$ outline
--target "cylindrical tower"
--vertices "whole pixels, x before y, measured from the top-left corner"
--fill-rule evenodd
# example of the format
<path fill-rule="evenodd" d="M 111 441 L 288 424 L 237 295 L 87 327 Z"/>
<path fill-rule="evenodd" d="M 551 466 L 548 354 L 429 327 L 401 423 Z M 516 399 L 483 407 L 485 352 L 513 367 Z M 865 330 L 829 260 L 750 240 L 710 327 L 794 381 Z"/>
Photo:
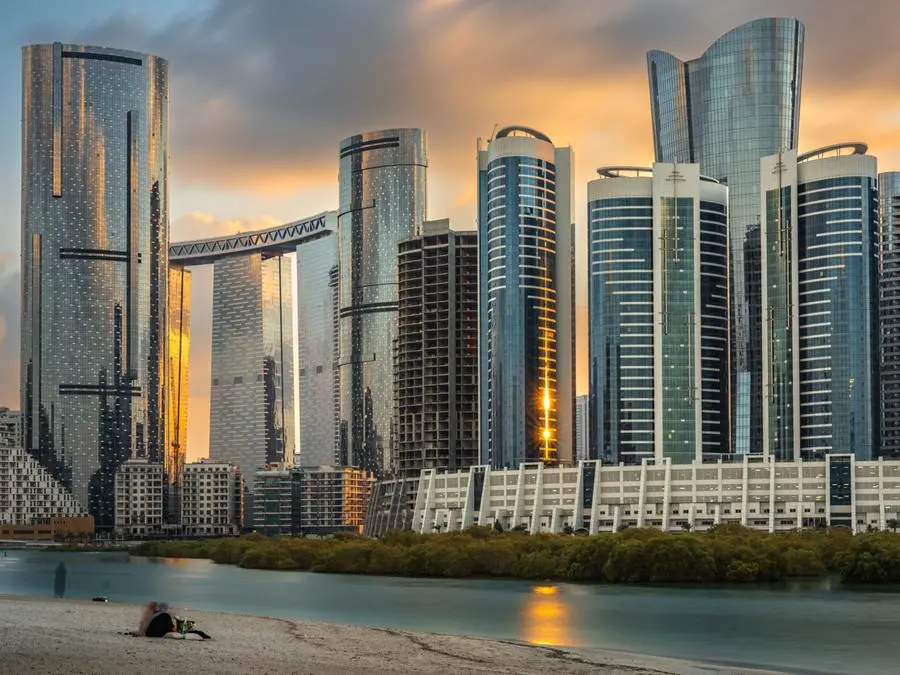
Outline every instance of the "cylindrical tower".
<path fill-rule="evenodd" d="M 22 330 L 21 385 L 24 445 L 56 480 L 72 492 L 100 529 L 113 526 L 115 469 L 133 455 L 163 461 L 166 444 L 164 383 L 168 257 L 168 62 L 155 56 L 113 49 L 56 43 L 27 46 L 23 51 L 22 258 Z"/>
<path fill-rule="evenodd" d="M 380 474 L 389 469 L 394 397 L 393 386 L 393 347 L 397 332 L 398 290 L 398 247 L 402 240 L 420 233 L 425 218 L 427 157 L 425 132 L 420 129 L 389 129 L 352 136 L 342 141 L 340 147 L 340 208 L 338 222 L 340 269 L 339 314 L 340 322 L 340 351 L 338 362 L 340 377 L 340 461 Z"/>
<path fill-rule="evenodd" d="M 501 129 L 479 153 L 479 226 L 482 407 L 482 457 L 496 467 L 515 467 L 522 462 L 571 462 L 573 457 L 574 404 L 573 341 L 573 230 L 571 216 L 571 148 L 556 148 L 547 136 L 533 129 L 512 126 Z"/>
<path fill-rule="evenodd" d="M 644 458 L 667 459 L 683 464 L 718 459 L 728 452 L 724 420 L 727 407 L 727 188 L 711 178 L 702 177 L 696 164 L 656 163 L 651 170 L 637 167 L 608 167 L 600 170 L 601 179 L 588 183 L 589 283 L 589 352 L 591 387 L 591 456 L 612 463 L 640 464 Z"/>

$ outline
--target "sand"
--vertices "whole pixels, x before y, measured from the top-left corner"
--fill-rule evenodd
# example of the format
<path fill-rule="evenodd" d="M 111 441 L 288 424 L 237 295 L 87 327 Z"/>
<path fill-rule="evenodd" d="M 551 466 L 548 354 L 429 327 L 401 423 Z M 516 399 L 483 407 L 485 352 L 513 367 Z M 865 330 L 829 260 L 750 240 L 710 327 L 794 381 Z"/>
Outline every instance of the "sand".
<path fill-rule="evenodd" d="M 136 605 L 12 597 L 0 598 L 0 673 L 126 673 L 159 675 L 163 673 L 279 674 L 356 675 L 375 673 L 401 673 L 408 675 L 447 673 L 601 673 L 709 675 L 713 673 L 763 673 L 752 671 L 609 651 L 535 646 L 518 642 L 481 639 L 197 611 L 183 612 L 214 637 L 210 640 L 141 638 L 121 634 L 134 629 L 141 612 Z"/>

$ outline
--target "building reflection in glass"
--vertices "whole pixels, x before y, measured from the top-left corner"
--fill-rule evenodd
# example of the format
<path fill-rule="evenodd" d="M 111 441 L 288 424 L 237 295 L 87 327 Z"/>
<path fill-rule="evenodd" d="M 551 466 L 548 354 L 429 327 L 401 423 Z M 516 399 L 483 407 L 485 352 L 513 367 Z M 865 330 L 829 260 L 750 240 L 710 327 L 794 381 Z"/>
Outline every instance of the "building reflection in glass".
<path fill-rule="evenodd" d="M 532 587 L 521 608 L 521 621 L 520 638 L 531 644 L 549 646 L 574 645 L 574 628 L 571 617 L 571 610 L 564 598 L 559 587 L 552 585 L 540 585 Z"/>
<path fill-rule="evenodd" d="M 168 258 L 168 65 L 156 56 L 113 49 L 56 43 L 26 46 L 23 50 L 22 169 L 22 325 L 21 384 L 24 448 L 41 464 L 51 479 L 73 495 L 82 509 L 91 513 L 99 530 L 112 528 L 114 511 L 113 476 L 119 464 L 134 455 L 162 462 L 166 444 L 164 384 Z"/>
<path fill-rule="evenodd" d="M 380 475 L 391 462 L 389 457 L 394 399 L 393 386 L 393 350 L 397 332 L 398 290 L 398 247 L 401 240 L 420 234 L 425 217 L 427 156 L 425 132 L 420 129 L 390 129 L 355 135 L 343 140 L 340 146 L 340 210 L 338 220 L 340 262 L 339 313 L 340 459 Z"/>
<path fill-rule="evenodd" d="M 293 372 L 292 260 L 283 256 L 267 257 L 262 252 L 223 258 L 214 262 L 210 418 L 210 459 L 238 465 L 244 476 L 252 476 L 257 469 L 276 462 L 292 461 L 294 453 Z"/>

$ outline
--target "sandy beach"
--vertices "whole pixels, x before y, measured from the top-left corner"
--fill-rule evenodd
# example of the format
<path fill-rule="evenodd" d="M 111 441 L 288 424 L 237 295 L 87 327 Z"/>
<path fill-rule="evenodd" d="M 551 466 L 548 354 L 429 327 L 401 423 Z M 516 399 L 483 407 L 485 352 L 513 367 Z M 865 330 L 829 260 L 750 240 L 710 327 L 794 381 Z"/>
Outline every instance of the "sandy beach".
<path fill-rule="evenodd" d="M 717 666 L 610 651 L 533 646 L 513 641 L 502 641 L 196 611 L 180 612 L 196 621 L 196 626 L 213 635 L 213 640 L 140 638 L 121 634 L 134 629 L 140 614 L 139 606 L 85 601 L 4 597 L 0 599 L 0 666 L 1 673 L 128 673 L 157 675 L 162 672 L 219 673 L 350 675 L 377 673 L 431 674 L 444 673 L 599 673 L 660 674 L 763 673 Z"/>

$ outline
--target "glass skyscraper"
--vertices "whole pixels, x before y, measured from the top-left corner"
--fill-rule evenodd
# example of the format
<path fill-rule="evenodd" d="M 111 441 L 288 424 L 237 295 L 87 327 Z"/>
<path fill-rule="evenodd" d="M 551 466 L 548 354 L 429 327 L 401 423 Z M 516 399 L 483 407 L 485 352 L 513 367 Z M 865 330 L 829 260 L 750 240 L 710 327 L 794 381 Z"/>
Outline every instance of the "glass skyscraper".
<path fill-rule="evenodd" d="M 761 232 L 763 321 L 764 452 L 785 460 L 818 459 L 829 453 L 854 453 L 859 460 L 874 459 L 879 451 L 880 426 L 878 369 L 879 351 L 877 294 L 879 251 L 876 161 L 862 144 L 830 146 L 799 156 L 792 150 L 762 159 L 760 168 L 762 224 Z"/>
<path fill-rule="evenodd" d="M 735 453 L 760 452 L 762 443 L 762 348 L 760 325 L 759 268 L 745 259 L 754 257 L 759 247 L 759 162 L 762 157 L 797 146 L 805 26 L 793 18 L 763 18 L 742 25 L 721 36 L 700 58 L 684 62 L 661 50 L 648 52 L 648 69 L 655 154 L 657 162 L 698 162 L 702 173 L 726 183 L 729 189 L 731 381 L 731 448 Z"/>
<path fill-rule="evenodd" d="M 166 467 L 169 482 L 173 484 L 180 482 L 186 456 L 187 440 L 188 380 L 190 345 L 190 315 L 191 271 L 182 266 L 174 265 L 169 270 L 168 303 L 168 370 L 167 393 L 168 403 Z"/>
<path fill-rule="evenodd" d="M 676 464 L 714 459 L 728 453 L 726 418 L 727 404 L 727 187 L 700 175 L 698 164 L 656 163 L 652 170 L 633 167 L 612 167 L 600 169 L 601 178 L 588 183 L 589 289 L 590 456 L 611 463 L 640 464 L 643 458 L 671 458 Z"/>
<path fill-rule="evenodd" d="M 572 181 L 572 148 L 556 148 L 545 134 L 526 127 L 513 126 L 501 129 L 478 153 L 479 187 L 479 285 L 482 460 L 496 467 L 517 467 L 521 462 L 572 463 L 574 456 L 574 243 L 571 207 Z"/>
<path fill-rule="evenodd" d="M 114 474 L 123 461 L 136 456 L 163 462 L 166 445 L 165 349 L 168 258 L 168 62 L 155 56 L 107 48 L 55 43 L 28 46 L 23 49 L 22 282 L 21 388 L 24 447 L 92 515 L 99 530 L 114 527 Z"/>
<path fill-rule="evenodd" d="M 213 264 L 213 292 L 210 427 L 210 460 L 239 465 L 243 476 L 253 476 L 256 470 L 272 463 L 293 462 L 294 449 L 292 261 L 284 256 L 267 257 L 264 253 L 247 253 L 219 259 Z M 252 500 L 247 500 L 246 509 L 252 514 Z"/>
<path fill-rule="evenodd" d="M 397 285 L 399 243 L 406 238 L 420 234 L 426 211 L 426 134 L 420 129 L 390 129 L 351 136 L 340 143 L 340 208 L 338 218 L 340 261 L 339 311 L 340 329 L 338 366 L 340 381 L 339 457 L 342 464 L 351 464 L 380 475 L 388 463 L 386 455 L 390 450 L 394 399 L 393 382 L 393 348 L 397 333 L 398 292 Z"/>
<path fill-rule="evenodd" d="M 332 465 L 338 462 L 337 448 L 338 436 L 339 386 L 336 359 L 338 352 L 338 238 L 336 232 L 297 247 L 298 378 L 299 434 L 299 464 L 306 466 Z"/>

